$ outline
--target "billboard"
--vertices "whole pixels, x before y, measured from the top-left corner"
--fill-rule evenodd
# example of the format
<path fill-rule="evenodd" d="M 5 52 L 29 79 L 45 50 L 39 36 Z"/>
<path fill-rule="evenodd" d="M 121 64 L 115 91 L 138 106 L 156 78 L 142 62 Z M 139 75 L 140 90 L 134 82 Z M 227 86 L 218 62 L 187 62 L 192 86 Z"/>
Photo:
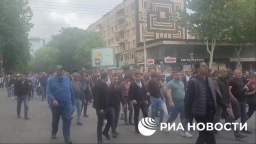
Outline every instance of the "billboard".
<path fill-rule="evenodd" d="M 93 67 L 106 66 L 113 66 L 114 64 L 114 53 L 112 48 L 99 48 L 101 49 L 96 49 L 92 50 L 92 65 Z"/>

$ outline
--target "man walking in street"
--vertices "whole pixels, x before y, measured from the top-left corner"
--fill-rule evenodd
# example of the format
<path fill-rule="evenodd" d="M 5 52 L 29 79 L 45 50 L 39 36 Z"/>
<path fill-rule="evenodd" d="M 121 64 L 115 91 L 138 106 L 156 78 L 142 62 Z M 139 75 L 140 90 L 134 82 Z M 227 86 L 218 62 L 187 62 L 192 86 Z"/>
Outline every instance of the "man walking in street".
<path fill-rule="evenodd" d="M 109 129 L 109 127 L 113 127 L 113 117 L 111 113 L 110 104 L 109 93 L 110 95 L 110 85 L 108 81 L 108 77 L 107 73 L 104 73 L 100 75 L 102 76 L 98 76 L 98 80 L 97 80 L 93 89 L 94 89 L 94 101 L 93 105 L 96 110 L 97 118 L 97 136 L 98 144 L 102 144 L 103 143 L 102 136 L 103 135 L 109 140 L 110 138 L 108 133 Z M 107 123 L 105 127 L 104 132 L 102 132 L 102 129 L 104 124 L 104 120 L 105 118 L 107 119 Z"/>
<path fill-rule="evenodd" d="M 2 75 L 0 75 L 0 88 L 4 88 L 4 76 Z"/>
<path fill-rule="evenodd" d="M 81 74 L 82 79 L 81 82 L 82 86 L 84 90 L 84 94 L 85 96 L 83 102 L 82 109 L 83 107 L 83 115 L 84 117 L 88 117 L 87 109 L 88 105 L 92 98 L 92 92 L 90 84 L 90 82 L 88 74 L 84 72 L 84 69 Z"/>
<path fill-rule="evenodd" d="M 193 136 L 187 131 L 186 132 L 187 121 L 185 117 L 184 108 L 185 88 L 184 84 L 182 80 L 182 74 L 177 72 L 173 72 L 172 75 L 173 80 L 169 81 L 167 85 L 167 86 L 170 91 L 172 101 L 173 99 L 174 107 L 170 112 L 171 114 L 167 122 L 169 123 L 173 123 L 176 119 L 179 113 L 180 117 L 180 121 L 181 121 L 183 126 L 185 129 L 185 131 L 183 131 L 182 130 L 181 135 L 189 138 Z"/>
<path fill-rule="evenodd" d="M 138 72 L 136 72 L 134 78 L 134 82 L 132 82 L 130 88 L 129 93 L 129 97 L 133 104 L 134 112 L 134 118 L 135 132 L 138 133 L 139 133 L 138 127 L 139 119 L 140 110 L 142 111 L 143 115 L 143 117 L 147 117 L 148 115 L 148 111 L 149 97 L 147 95 L 147 91 L 144 84 L 143 85 L 142 78 L 142 73 Z"/>
<path fill-rule="evenodd" d="M 81 125 L 80 126 L 82 125 L 81 119 L 80 121 L 82 109 L 82 104 L 84 101 L 85 94 L 81 81 L 81 75 L 79 73 L 75 72 L 72 76 L 73 76 L 72 85 L 73 90 L 74 94 L 76 107 L 77 115 L 77 125 Z"/>
<path fill-rule="evenodd" d="M 56 139 L 56 135 L 58 130 L 58 126 L 60 117 L 62 117 L 63 127 L 63 133 L 64 139 L 66 144 L 72 144 L 72 142 L 70 136 L 70 131 L 72 116 L 73 111 L 74 113 L 74 107 L 75 101 L 72 90 L 71 82 L 69 77 L 64 75 L 64 70 L 63 72 L 62 66 L 57 66 L 57 70 L 56 75 L 52 76 L 52 78 L 48 80 L 47 89 L 47 94 L 49 103 L 52 113 L 52 139 Z"/>
<path fill-rule="evenodd" d="M 217 83 L 219 87 L 220 91 L 222 95 L 222 99 L 221 100 L 224 105 L 225 105 L 226 109 L 223 110 L 222 107 L 218 106 L 217 109 L 215 116 L 215 118 L 214 118 L 216 123 L 220 121 L 222 115 L 224 114 L 224 117 L 227 122 L 235 122 L 236 120 L 233 110 L 234 109 L 236 108 L 232 107 L 232 99 L 233 99 L 230 94 L 229 85 L 228 71 L 225 69 L 220 69 L 218 75 Z M 238 140 L 245 137 L 245 136 L 240 133 L 240 131 L 236 130 L 235 131 L 233 127 L 233 129 L 235 138 Z"/>
<path fill-rule="evenodd" d="M 132 121 L 133 111 L 132 105 L 129 99 L 128 95 L 131 82 L 130 78 L 127 76 L 125 76 L 124 79 L 121 84 L 121 90 L 122 94 L 121 96 L 122 104 L 124 115 L 124 120 L 126 125 L 132 125 Z"/>
<path fill-rule="evenodd" d="M 43 72 L 39 80 L 40 82 L 41 88 L 42 100 L 43 102 L 46 98 L 46 94 L 47 82 L 48 77 L 47 79 L 47 74 Z"/>
<path fill-rule="evenodd" d="M 119 78 L 117 73 L 113 73 L 112 76 L 110 88 L 110 110 L 111 114 L 113 117 L 113 124 L 111 130 L 112 128 L 112 135 L 115 139 L 118 135 L 117 130 L 117 125 L 118 127 L 120 113 L 121 105 L 121 89 L 119 81 L 118 83 Z M 106 128 L 106 134 L 108 130 Z"/>
<path fill-rule="evenodd" d="M 234 72 L 234 76 L 230 82 L 229 85 L 231 91 L 230 94 L 233 99 L 232 99 L 234 104 L 235 102 L 236 106 L 236 110 L 235 112 L 237 116 L 241 118 L 241 123 L 245 123 L 247 119 L 246 104 L 246 98 L 245 93 L 246 89 L 245 88 L 246 84 L 242 74 L 242 71 L 240 69 L 236 69 Z M 241 131 L 249 134 L 252 132 L 248 131 Z"/>
<path fill-rule="evenodd" d="M 220 92 L 218 92 L 216 85 L 213 80 L 209 77 L 209 69 L 206 63 L 201 63 L 200 66 L 197 66 L 197 75 L 191 78 L 189 82 L 188 83 L 187 93 L 185 97 L 185 112 L 188 119 L 191 120 L 194 118 L 196 119 L 197 123 L 214 123 L 214 117 L 217 105 L 217 98 L 221 96 Z M 216 144 L 216 140 L 215 138 L 214 131 L 209 131 L 205 129 L 203 131 L 199 131 L 199 136 L 197 139 L 196 144 Z"/>
<path fill-rule="evenodd" d="M 7 93 L 8 97 L 12 97 L 14 94 L 14 86 L 15 80 L 14 75 L 9 74 L 7 77 L 6 85 L 7 91 Z"/>
<path fill-rule="evenodd" d="M 165 113 L 164 107 L 165 103 L 163 100 L 164 99 L 161 93 L 161 79 L 159 74 L 155 72 L 151 74 L 151 79 L 148 84 L 148 88 L 147 86 L 150 95 L 151 105 L 151 117 L 154 119 L 158 116 L 158 112 L 160 112 L 159 121 L 159 123 L 163 122 Z"/>
<path fill-rule="evenodd" d="M 21 74 L 17 74 L 17 79 L 14 83 L 14 93 L 16 97 L 17 95 L 17 117 L 20 118 L 21 106 L 23 102 L 24 105 L 24 117 L 27 121 L 29 119 L 28 114 L 28 105 L 30 89 L 29 81 L 22 75 Z"/>

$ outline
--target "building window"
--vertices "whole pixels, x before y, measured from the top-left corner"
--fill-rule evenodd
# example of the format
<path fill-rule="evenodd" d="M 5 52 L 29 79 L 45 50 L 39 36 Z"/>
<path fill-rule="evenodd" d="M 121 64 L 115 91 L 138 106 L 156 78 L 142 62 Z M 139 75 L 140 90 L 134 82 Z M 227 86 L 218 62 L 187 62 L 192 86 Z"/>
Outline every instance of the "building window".
<path fill-rule="evenodd" d="M 163 19 L 167 18 L 166 12 L 161 11 L 160 14 L 160 18 Z"/>
<path fill-rule="evenodd" d="M 135 10 L 136 6 L 135 8 L 135 4 L 134 1 L 131 5 L 131 9 L 134 10 Z"/>

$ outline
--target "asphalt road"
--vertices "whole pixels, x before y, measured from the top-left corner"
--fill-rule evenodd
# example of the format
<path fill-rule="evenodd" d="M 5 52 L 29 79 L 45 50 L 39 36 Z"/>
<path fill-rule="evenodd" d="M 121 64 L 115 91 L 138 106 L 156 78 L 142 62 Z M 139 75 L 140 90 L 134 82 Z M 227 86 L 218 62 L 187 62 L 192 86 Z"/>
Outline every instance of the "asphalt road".
<path fill-rule="evenodd" d="M 51 114 L 49 110 L 47 102 L 43 102 L 38 99 L 33 99 L 29 104 L 29 114 L 31 120 L 17 119 L 16 112 L 16 102 L 14 98 L 7 98 L 5 89 L 0 89 L 0 143 L 50 143 L 48 144 L 57 143 L 63 143 L 63 140 L 61 128 L 61 123 L 59 128 L 58 139 L 56 140 L 50 140 L 50 132 Z M 127 143 L 149 143 L 151 144 L 156 143 L 160 144 L 161 143 L 176 144 L 195 143 L 197 132 L 193 132 L 193 138 L 184 138 L 180 136 L 177 132 L 159 132 L 149 137 L 145 137 L 134 133 L 134 127 L 124 125 L 124 123 L 121 119 L 118 130 L 120 134 L 118 138 L 107 141 L 105 140 L 106 143 L 114 143 L 118 144 Z M 95 112 L 93 108 L 89 106 L 89 118 L 82 118 L 83 126 L 77 126 L 74 120 L 72 126 L 71 132 L 73 143 L 96 143 L 96 123 L 97 121 Z M 249 130 L 254 133 L 247 135 L 249 136 L 241 141 L 235 141 L 234 137 L 232 132 L 220 132 L 216 137 L 218 144 L 250 144 L 256 144 L 256 124 L 255 113 L 253 118 L 248 121 Z"/>

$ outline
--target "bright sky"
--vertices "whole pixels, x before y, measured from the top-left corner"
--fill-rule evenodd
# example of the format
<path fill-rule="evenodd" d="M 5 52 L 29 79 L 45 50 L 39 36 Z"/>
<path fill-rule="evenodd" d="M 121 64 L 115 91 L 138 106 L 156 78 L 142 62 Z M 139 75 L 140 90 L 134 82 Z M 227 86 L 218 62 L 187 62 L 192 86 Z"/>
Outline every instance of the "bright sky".
<path fill-rule="evenodd" d="M 52 37 L 51 36 L 59 32 L 62 27 L 76 27 L 80 28 L 85 29 L 112 9 L 117 5 L 123 1 L 121 0 L 28 0 L 33 12 L 32 22 L 34 25 L 30 33 L 30 37 L 39 37 L 48 40 Z"/>

